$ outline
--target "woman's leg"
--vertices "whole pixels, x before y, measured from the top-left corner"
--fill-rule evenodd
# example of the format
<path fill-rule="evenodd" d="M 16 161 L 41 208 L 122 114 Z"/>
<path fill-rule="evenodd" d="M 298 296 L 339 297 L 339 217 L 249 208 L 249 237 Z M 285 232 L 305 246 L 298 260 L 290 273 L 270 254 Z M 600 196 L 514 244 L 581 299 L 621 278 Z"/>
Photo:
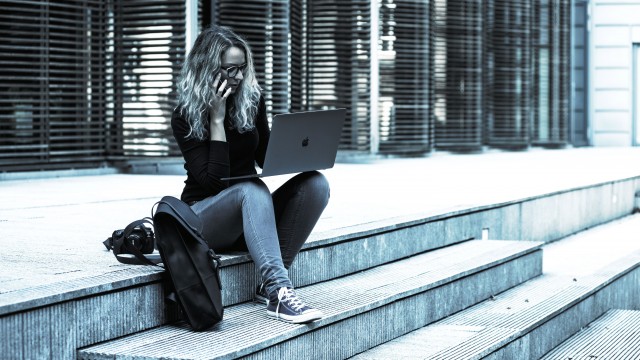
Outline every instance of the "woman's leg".
<path fill-rule="evenodd" d="M 217 251 L 229 249 L 235 244 L 243 233 L 247 247 L 261 275 L 263 281 L 269 294 L 277 293 L 278 289 L 282 287 L 292 288 L 287 271 L 282 261 L 277 232 L 274 220 L 273 204 L 270 192 L 266 185 L 260 181 L 246 181 L 232 186 L 215 196 L 207 198 L 192 205 L 192 209 L 199 215 L 203 222 L 203 236 L 211 248 Z"/>
<path fill-rule="evenodd" d="M 280 250 L 284 267 L 289 268 L 319 219 L 329 200 L 330 192 L 328 181 L 322 174 L 316 171 L 300 173 L 289 180 L 275 191 L 272 195 L 278 236 L 280 243 Z"/>

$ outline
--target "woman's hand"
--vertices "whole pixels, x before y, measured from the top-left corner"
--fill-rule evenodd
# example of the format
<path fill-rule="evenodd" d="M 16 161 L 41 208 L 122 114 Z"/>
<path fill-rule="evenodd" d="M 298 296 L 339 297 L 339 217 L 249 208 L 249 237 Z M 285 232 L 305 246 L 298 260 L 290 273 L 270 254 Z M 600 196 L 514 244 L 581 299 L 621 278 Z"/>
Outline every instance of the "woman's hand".
<path fill-rule="evenodd" d="M 224 122 L 226 110 L 226 101 L 232 90 L 226 88 L 227 83 L 226 79 L 220 83 L 221 75 L 219 72 L 215 78 L 213 84 L 213 88 L 216 89 L 212 101 L 212 108 L 210 112 L 210 140 L 226 141 L 226 137 L 224 131 Z"/>

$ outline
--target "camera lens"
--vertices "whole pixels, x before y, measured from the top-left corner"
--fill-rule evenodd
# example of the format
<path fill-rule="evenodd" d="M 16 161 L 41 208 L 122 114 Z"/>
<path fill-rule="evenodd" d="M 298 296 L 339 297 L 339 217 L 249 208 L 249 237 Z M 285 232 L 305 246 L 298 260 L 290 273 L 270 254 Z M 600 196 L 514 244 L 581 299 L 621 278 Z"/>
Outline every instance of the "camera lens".
<path fill-rule="evenodd" d="M 139 235 L 135 233 L 131 233 L 127 239 L 130 241 L 130 244 L 139 249 L 141 244 L 141 239 Z"/>

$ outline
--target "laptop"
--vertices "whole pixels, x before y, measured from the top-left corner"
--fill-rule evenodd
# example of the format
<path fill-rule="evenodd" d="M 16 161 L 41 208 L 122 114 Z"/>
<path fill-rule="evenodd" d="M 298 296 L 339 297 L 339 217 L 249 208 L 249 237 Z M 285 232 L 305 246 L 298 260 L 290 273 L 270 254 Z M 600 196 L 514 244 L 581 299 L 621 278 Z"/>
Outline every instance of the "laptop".
<path fill-rule="evenodd" d="M 222 178 L 222 180 L 231 180 L 279 175 L 332 168 L 334 165 L 343 125 L 346 114 L 346 109 L 334 109 L 317 111 L 301 112 L 275 115 L 272 121 L 269 143 L 266 152 L 264 165 L 261 173 L 234 177 Z"/>

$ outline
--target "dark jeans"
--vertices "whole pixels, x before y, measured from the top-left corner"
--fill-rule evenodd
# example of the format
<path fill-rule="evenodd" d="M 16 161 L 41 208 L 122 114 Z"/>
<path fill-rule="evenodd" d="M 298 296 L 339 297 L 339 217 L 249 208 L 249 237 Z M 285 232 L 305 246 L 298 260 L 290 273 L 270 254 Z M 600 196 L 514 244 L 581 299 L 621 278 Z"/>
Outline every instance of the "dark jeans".
<path fill-rule="evenodd" d="M 203 222 L 203 236 L 211 248 L 218 252 L 236 248 L 244 241 L 248 250 L 260 273 L 268 293 L 273 294 L 281 287 L 292 287 L 287 271 L 320 217 L 328 202 L 330 193 L 328 181 L 321 173 L 313 171 L 299 174 L 285 183 L 272 194 L 263 182 L 256 179 L 235 184 L 216 195 L 205 199 L 192 205 L 193 210 L 199 215 Z"/>

